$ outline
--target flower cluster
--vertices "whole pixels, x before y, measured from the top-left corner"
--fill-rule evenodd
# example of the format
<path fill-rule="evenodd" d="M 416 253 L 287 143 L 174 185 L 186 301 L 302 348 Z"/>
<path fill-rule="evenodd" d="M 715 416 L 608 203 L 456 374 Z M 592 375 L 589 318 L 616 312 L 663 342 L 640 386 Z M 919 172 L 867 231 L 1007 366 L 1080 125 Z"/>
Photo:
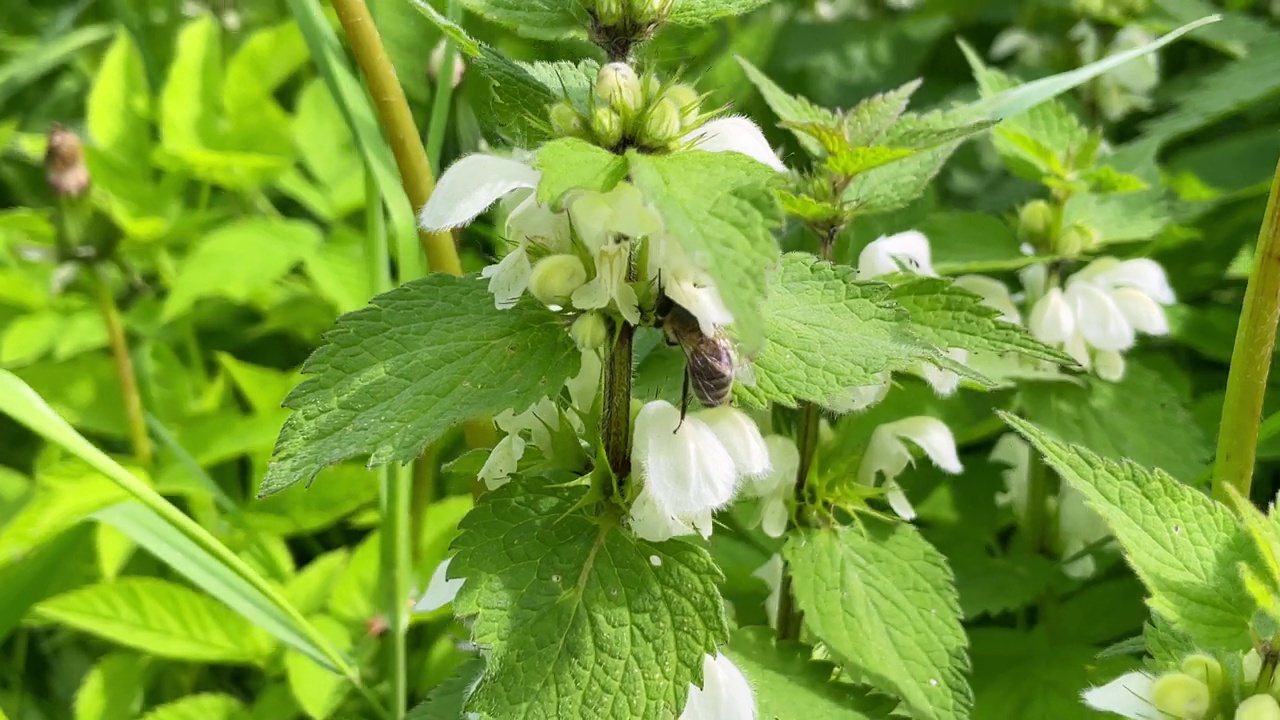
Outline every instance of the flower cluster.
<path fill-rule="evenodd" d="M 1140 671 L 1128 673 L 1103 686 L 1091 688 L 1083 693 L 1085 703 L 1095 709 L 1113 713 L 1132 720 L 1163 720 L 1170 718 L 1185 720 L 1280 720 L 1280 703 L 1277 698 L 1280 687 L 1273 679 L 1270 687 L 1257 688 L 1262 662 L 1257 650 L 1251 650 L 1240 659 L 1243 670 L 1242 687 L 1236 689 L 1232 676 L 1218 659 L 1200 652 L 1185 657 L 1178 670 L 1156 676 Z M 1244 697 L 1239 703 L 1234 702 L 1236 697 Z"/>

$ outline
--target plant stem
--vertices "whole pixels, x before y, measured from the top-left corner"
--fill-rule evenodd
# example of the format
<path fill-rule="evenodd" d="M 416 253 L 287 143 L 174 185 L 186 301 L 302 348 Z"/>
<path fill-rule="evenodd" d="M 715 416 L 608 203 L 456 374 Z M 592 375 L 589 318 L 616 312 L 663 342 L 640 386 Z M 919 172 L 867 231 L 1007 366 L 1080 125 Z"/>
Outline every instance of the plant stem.
<path fill-rule="evenodd" d="M 426 151 L 433 171 L 439 171 L 440 156 L 448 121 L 448 116 L 453 88 L 453 77 L 457 60 L 457 49 L 452 39 L 445 34 L 444 39 L 444 51 L 441 65 L 435 79 L 435 89 L 427 134 Z M 461 3 L 457 0 L 449 0 L 447 11 L 448 19 L 456 23 L 461 19 Z"/>
<path fill-rule="evenodd" d="M 818 406 L 808 402 L 800 402 L 799 407 L 799 421 L 797 427 L 797 443 L 799 454 L 799 464 L 796 477 L 794 497 L 797 506 L 796 525 L 803 527 L 808 521 L 801 510 L 811 502 L 808 480 L 818 446 L 820 419 Z M 784 561 L 782 577 L 780 583 L 776 635 L 781 640 L 799 640 L 803 622 L 803 614 L 796 604 L 792 589 L 792 580 L 789 565 Z"/>
<path fill-rule="evenodd" d="M 1245 499 L 1250 493 L 1263 400 L 1276 337 L 1277 323 L 1280 319 L 1280 164 L 1277 164 L 1259 236 L 1252 269 L 1245 294 L 1229 371 L 1219 432 L 1213 483 L 1213 496 L 1223 502 L 1228 501 L 1227 486 L 1235 487 Z"/>
<path fill-rule="evenodd" d="M 419 136 L 407 100 L 364 0 L 333 0 L 332 4 L 346 35 L 354 56 L 368 87 L 381 126 L 395 158 L 404 189 L 415 212 L 420 211 L 434 190 L 434 180 L 427 154 Z M 461 264 L 450 232 L 428 232 L 419 230 L 419 238 L 432 271 L 461 275 Z"/>
<path fill-rule="evenodd" d="M 1042 553 L 1046 548 L 1046 530 L 1048 514 L 1047 501 L 1049 468 L 1038 454 L 1033 452 L 1029 459 L 1025 505 L 1023 509 L 1024 529 L 1032 553 Z"/>
<path fill-rule="evenodd" d="M 152 447 L 146 424 L 142 401 L 125 331 L 113 293 L 99 266 L 95 264 L 92 269 L 99 308 L 105 323 L 119 383 L 134 456 L 143 467 L 150 467 L 152 460 Z"/>
<path fill-rule="evenodd" d="M 632 355 L 634 327 L 623 321 L 619 328 L 616 339 L 603 368 L 604 400 L 601 422 L 601 437 L 608 463 L 615 477 L 619 479 L 629 477 L 631 470 L 631 447 L 630 414 L 632 382 Z"/>
<path fill-rule="evenodd" d="M 409 586 L 411 571 L 409 520 L 413 481 L 413 465 L 397 465 L 390 468 L 383 468 L 381 474 L 382 520 L 381 525 L 382 581 L 384 598 L 383 605 L 387 623 L 385 654 L 384 679 L 389 683 L 391 696 L 388 708 L 394 720 L 400 720 L 408 710 L 407 641 Z"/>

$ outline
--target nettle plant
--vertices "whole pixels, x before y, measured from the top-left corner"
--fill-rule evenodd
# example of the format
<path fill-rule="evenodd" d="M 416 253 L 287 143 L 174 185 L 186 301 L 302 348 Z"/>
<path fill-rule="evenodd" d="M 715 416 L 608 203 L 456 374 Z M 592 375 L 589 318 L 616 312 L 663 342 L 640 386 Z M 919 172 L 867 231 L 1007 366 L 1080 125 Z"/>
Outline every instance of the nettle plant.
<path fill-rule="evenodd" d="M 1102 246 L 1094 226 L 1067 213 L 1074 194 L 1125 190 L 1132 179 L 1101 162 L 1100 137 L 1085 133 L 1064 166 L 1057 143 L 1039 153 L 1029 109 L 1189 30 L 1076 71 L 1020 86 L 978 67 L 984 99 L 923 114 L 906 110 L 917 81 L 839 113 L 786 94 L 745 61 L 744 69 L 809 155 L 788 168 L 753 121 L 712 109 L 692 86 L 636 62 L 634 51 L 665 22 L 697 25 L 762 3 L 725 0 L 566 2 L 476 4 L 491 18 L 542 36 L 584 35 L 598 44 L 605 61 L 517 64 L 422 5 L 494 86 L 493 122 L 515 151 L 466 155 L 447 169 L 419 218 L 428 231 L 461 228 L 498 203 L 508 252 L 477 276 L 430 275 L 374 298 L 367 307 L 342 317 L 307 364 L 261 489 L 266 495 L 310 479 L 329 464 L 367 454 L 371 465 L 410 462 L 454 425 L 488 415 L 504 434 L 494 447 L 459 457 L 451 470 L 476 475 L 478 498 L 446 560 L 420 593 L 419 611 L 448 605 L 469 629 L 476 659 L 427 701 L 434 713 L 486 717 L 969 717 L 972 704 L 964 630 L 949 564 L 912 524 L 913 505 L 897 481 L 921 454 L 948 474 L 962 470 L 951 428 L 924 415 L 865 422 L 863 414 L 914 375 L 940 395 L 1087 370 L 1116 379 L 1137 332 L 1159 334 L 1170 289 L 1154 262 L 1101 259 L 1064 279 L 1063 267 Z M 833 262 L 835 242 L 861 217 L 900 209 L 921 195 L 960 142 L 1011 116 L 1003 141 L 1052 170 L 1054 200 L 1028 206 L 1022 222 L 1029 239 L 1026 291 L 1015 298 L 999 280 L 975 274 L 948 280 L 933 272 L 928 237 L 905 228 L 863 248 L 855 266 Z M 1143 519 L 1162 524 L 1186 507 L 1191 489 L 1125 491 L 1152 502 L 1146 515 L 1106 504 L 1140 474 L 1065 448 L 1010 414 L 1006 417 L 1108 519 L 1126 548 Z M 719 586 L 741 568 L 719 566 L 714 545 L 724 535 L 752 538 L 778 554 L 755 574 L 776 588 L 762 623 L 741 625 L 748 609 L 727 607 Z M 1162 616 L 1180 617 L 1161 598 L 1183 599 L 1184 573 L 1166 573 L 1212 551 L 1208 544 L 1176 550 L 1152 542 L 1150 561 L 1135 559 Z M 782 251 L 777 234 L 786 221 L 817 251 Z M 1212 680 L 1158 680 L 1191 698 L 1190 682 L 1225 688 L 1221 673 Z M 1214 526 L 1188 519 L 1183 541 Z M 1259 675 L 1270 679 L 1275 657 L 1266 655 Z"/>

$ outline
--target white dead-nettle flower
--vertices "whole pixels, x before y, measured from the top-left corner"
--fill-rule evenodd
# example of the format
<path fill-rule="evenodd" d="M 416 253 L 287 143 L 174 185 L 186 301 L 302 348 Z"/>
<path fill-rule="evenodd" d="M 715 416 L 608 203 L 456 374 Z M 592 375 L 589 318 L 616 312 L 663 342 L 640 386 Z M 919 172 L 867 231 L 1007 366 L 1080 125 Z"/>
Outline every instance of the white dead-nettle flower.
<path fill-rule="evenodd" d="M 620 182 L 614 189 L 604 193 L 584 192 L 576 194 L 567 202 L 573 225 L 588 252 L 595 260 L 595 277 L 574 291 L 571 301 L 576 308 L 584 310 L 615 307 L 628 322 L 638 323 L 640 319 L 637 292 L 627 283 L 631 262 L 632 240 L 638 240 L 660 232 L 662 225 L 659 216 L 649 207 L 640 191 L 631 183 Z"/>
<path fill-rule="evenodd" d="M 999 32 L 993 40 L 988 52 L 991 59 L 999 61 L 1016 55 L 1018 63 L 1026 65 L 1036 65 L 1040 63 L 1046 49 L 1049 45 L 1043 37 L 1033 34 L 1022 28 L 1016 27 L 1011 27 Z"/>
<path fill-rule="evenodd" d="M 630 509 L 629 524 L 638 536 L 654 542 L 697 531 L 705 537 L 710 535 L 712 514 L 733 500 L 741 479 L 762 475 L 768 471 L 768 450 L 758 428 L 740 411 L 727 406 L 690 414 L 681 421 L 679 409 L 664 401 L 651 401 L 642 407 L 635 421 L 632 455 L 633 468 L 642 481 L 642 489 Z"/>
<path fill-rule="evenodd" d="M 1082 693 L 1082 698 L 1089 707 L 1134 720 L 1161 720 L 1165 718 L 1177 718 L 1183 720 L 1205 720 L 1213 706 L 1214 692 L 1204 680 L 1186 672 L 1171 672 L 1155 677 L 1145 672 L 1136 671 L 1125 674 L 1103 686 L 1090 688 Z M 1234 716 L 1237 720 L 1260 720 L 1277 717 L 1269 712 L 1277 706 L 1274 699 L 1265 695 L 1271 702 L 1242 703 Z"/>
<path fill-rule="evenodd" d="M 1161 80 L 1157 53 L 1149 53 L 1125 63 L 1103 74 L 1090 83 L 1096 104 L 1105 118 L 1110 121 L 1116 121 L 1135 110 L 1148 110 L 1152 104 L 1152 93 Z M 1114 55 L 1147 45 L 1156 39 L 1155 35 L 1139 25 L 1127 25 L 1114 35 L 1105 54 Z M 1076 42 L 1082 62 L 1087 64 L 1096 60 L 1103 54 L 1100 39 L 1094 27 L 1086 21 L 1082 21 L 1070 30 L 1068 36 Z"/>
<path fill-rule="evenodd" d="M 891 373 L 886 371 L 876 374 L 876 382 L 866 385 L 846 388 L 824 400 L 821 404 L 828 409 L 841 414 L 846 414 L 863 410 L 880 402 L 887 394 L 891 386 Z"/>
<path fill-rule="evenodd" d="M 913 455 L 905 441 L 909 441 L 921 449 L 936 466 L 948 473 L 957 474 L 963 471 L 952 432 L 941 420 L 926 416 L 916 416 L 880 425 L 873 430 L 858 470 L 858 480 L 865 485 L 874 485 L 879 474 L 883 476 L 887 499 L 893 511 L 905 520 L 913 520 L 916 515 L 913 507 L 896 482 L 896 478 L 909 466 L 915 465 Z"/>
<path fill-rule="evenodd" d="M 765 603 L 766 612 L 771 626 L 776 626 L 781 594 L 781 584 L 784 571 L 784 562 L 780 553 L 774 553 L 764 564 L 752 572 L 752 576 L 761 580 L 770 591 Z"/>
<path fill-rule="evenodd" d="M 453 557 L 449 557 L 442 561 L 433 572 L 425 591 L 413 608 L 414 612 L 419 613 L 432 612 L 453 602 L 464 583 L 464 578 L 448 578 L 447 571 Z"/>
<path fill-rule="evenodd" d="M 525 433 L 529 433 L 534 445 L 546 452 L 551 448 L 551 432 L 559 429 L 559 409 L 551 399 L 544 397 L 528 409 L 518 414 L 509 409 L 494 417 L 494 423 L 507 434 L 495 445 L 478 474 L 478 478 L 484 482 L 489 490 L 494 490 L 506 484 L 515 472 L 526 447 Z"/>
<path fill-rule="evenodd" d="M 1024 284 L 1033 297 L 1038 297 L 1030 313 L 1028 325 L 1034 337 L 1046 343 L 1061 348 L 1085 368 L 1092 368 L 1104 380 L 1117 381 L 1124 376 L 1123 352 L 1134 345 L 1138 333 L 1159 336 L 1169 334 L 1169 327 L 1163 306 L 1174 304 L 1176 298 L 1163 269 L 1155 260 L 1141 258 L 1121 261 L 1109 256 L 1094 261 L 1067 279 L 1065 289 L 1045 288 L 1043 266 L 1034 266 L 1023 272 Z"/>
<path fill-rule="evenodd" d="M 446 38 L 441 38 L 434 47 L 429 57 L 428 74 L 433 83 L 438 82 L 444 63 L 447 46 Z M 461 82 L 465 72 L 466 64 L 463 55 L 455 49 L 453 53 L 450 87 L 456 89 Z"/>
<path fill-rule="evenodd" d="M 787 500 L 793 495 L 800 463 L 799 451 L 794 441 L 782 435 L 771 435 L 763 439 L 767 449 L 770 468 L 766 473 L 747 479 L 743 491 L 746 496 L 759 498 L 760 507 L 757 522 L 766 534 L 776 539 L 785 533 L 788 518 Z"/>
<path fill-rule="evenodd" d="M 761 130 L 754 122 L 742 116 L 729 116 L 709 121 L 682 137 L 682 143 L 692 143 L 691 149 L 713 152 L 737 152 L 748 156 L 780 172 L 787 170 L 768 143 Z"/>
<path fill-rule="evenodd" d="M 754 697 L 750 684 L 742 673 L 729 658 L 718 652 L 704 657 L 703 688 L 691 684 L 687 703 L 679 720 L 756 720 L 756 711 Z"/>
<path fill-rule="evenodd" d="M 714 335 L 719 328 L 733 322 L 733 317 L 724 302 L 712 279 L 692 261 L 679 243 L 672 236 L 656 235 L 650 238 L 646 274 L 651 283 L 661 281 L 664 294 L 692 314 L 698 321 L 701 332 L 708 337 Z"/>
<path fill-rule="evenodd" d="M 1056 546 L 1064 560 L 1063 572 L 1074 579 L 1085 579 L 1095 574 L 1097 567 L 1092 555 L 1075 556 L 1111 536 L 1111 532 L 1104 519 L 1086 503 L 1083 494 L 1072 486 L 1064 483 L 1057 496 L 1047 500 L 1056 504 L 1058 521 Z M 1028 443 L 1013 433 L 1007 433 L 998 438 L 989 456 L 990 460 L 1007 466 L 1002 475 L 1006 490 L 996 494 L 997 505 L 1010 507 L 1020 520 L 1025 519 L 1028 499 L 1027 491 L 1032 448 Z"/>
<path fill-rule="evenodd" d="M 883 236 L 868 244 L 859 255 L 858 276 L 862 279 L 872 279 L 901 272 L 936 277 L 937 273 L 932 265 L 931 248 L 928 237 L 915 229 L 888 236 Z M 955 278 L 954 284 L 981 296 L 984 304 L 1000 311 L 1002 320 L 1014 323 L 1020 322 L 1020 314 L 1013 302 L 1007 286 L 993 278 L 977 275 L 965 275 Z M 916 370 L 940 396 L 946 397 L 955 392 L 961 379 L 957 373 L 926 362 Z M 944 352 L 947 358 L 963 365 L 969 358 L 968 350 L 960 348 L 949 348 Z M 872 392 L 861 394 L 861 398 L 874 397 Z"/>

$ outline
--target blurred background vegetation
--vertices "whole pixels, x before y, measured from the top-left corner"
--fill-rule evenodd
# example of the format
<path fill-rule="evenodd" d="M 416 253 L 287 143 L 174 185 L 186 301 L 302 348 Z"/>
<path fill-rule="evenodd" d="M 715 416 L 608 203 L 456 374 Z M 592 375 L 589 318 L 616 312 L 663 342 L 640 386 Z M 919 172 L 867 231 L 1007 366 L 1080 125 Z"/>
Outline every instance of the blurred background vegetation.
<path fill-rule="evenodd" d="M 359 88 L 338 79 L 345 60 L 331 11 L 316 0 L 4 0 L 0 23 L 0 366 L 23 378 L 78 430 L 149 481 L 258 570 L 373 678 L 385 621 L 378 612 L 377 482 L 358 462 L 335 466 L 311 486 L 252 501 L 285 413 L 280 406 L 302 363 L 338 315 L 360 307 L 385 285 L 388 271 L 369 242 L 387 209 L 391 242 L 413 231 L 384 149 L 350 129 L 372 118 Z M 1216 11 L 1224 20 L 1161 52 L 1158 64 L 1130 64 L 1062 100 L 1087 127 L 1101 130 L 1119 168 L 1142 176 L 1156 189 L 1098 222 L 1129 240 L 1122 252 L 1161 260 L 1178 294 L 1171 337 L 1146 345 L 1123 384 L 1077 396 L 1045 393 L 1037 422 L 1056 422 L 1093 449 L 1165 467 L 1185 481 L 1204 480 L 1252 245 L 1280 146 L 1280 3 L 1194 0 L 778 0 L 758 11 L 702 29 L 668 28 L 643 50 L 642 61 L 693 81 L 717 103 L 758 119 L 786 158 L 802 157 L 743 74 L 735 54 L 749 59 L 786 89 L 829 107 L 849 108 L 866 96 L 924 77 L 914 110 L 975 97 L 977 91 L 957 38 L 999 68 L 1027 80 L 1068 69 Z M 90 467 L 0 416 L 0 714 L 15 720 L 57 719 L 363 717 L 366 711 L 349 687 L 294 650 L 282 650 L 245 619 L 199 594 L 113 527 L 80 520 L 125 498 L 122 490 Z M 1141 631 L 1145 613 L 1137 584 L 1117 559 L 1086 580 L 1052 577 L 1039 563 L 999 551 L 1013 521 L 995 502 L 1000 472 L 983 460 L 1001 426 L 983 421 L 995 399 L 964 394 L 946 406 L 920 392 L 918 399 L 957 427 L 972 473 L 920 505 L 922 521 L 954 563 L 972 636 L 978 718 L 1089 717 L 1074 698 L 1098 670 L 1097 650 Z M 953 250 L 952 270 L 982 268 L 964 248 L 1017 245 L 1018 206 L 1047 192 L 1037 176 L 1006 167 L 987 137 L 962 146 L 925 197 L 904 210 L 859 221 L 836 246 L 845 263 L 878 234 L 916 227 Z M 459 432 L 420 464 L 414 499 L 415 588 L 420 589 L 441 559 L 471 499 L 466 448 Z M 440 33 L 406 0 L 369 0 L 370 7 L 425 135 L 443 51 Z M 45 137 L 56 123 L 80 135 L 90 176 L 92 217 L 75 245 L 58 241 L 59 203 L 44 176 Z M 415 616 L 410 636 L 410 690 L 420 698 L 454 672 L 465 632 L 441 612 Z M 449 103 L 436 166 L 485 146 L 492 87 L 465 68 Z M 464 13 L 467 31 L 518 59 L 582 59 L 598 52 L 587 43 L 530 40 Z M 112 343 L 112 317 L 121 319 L 152 448 L 133 442 Z M 460 237 L 465 271 L 477 270 L 506 251 L 488 226 L 476 225 Z M 1256 499 L 1274 497 L 1280 458 L 1280 422 L 1264 428 Z M 762 617 L 766 586 L 751 579 L 724 588 L 740 617 Z M 724 566 L 750 571 L 769 557 L 761 547 L 728 541 L 716 549 Z M 1157 442 L 1126 429 L 1155 419 L 1174 428 Z M 421 273 L 421 259 L 404 256 L 399 274 Z M 792 231 L 784 243 L 808 242 Z"/>

